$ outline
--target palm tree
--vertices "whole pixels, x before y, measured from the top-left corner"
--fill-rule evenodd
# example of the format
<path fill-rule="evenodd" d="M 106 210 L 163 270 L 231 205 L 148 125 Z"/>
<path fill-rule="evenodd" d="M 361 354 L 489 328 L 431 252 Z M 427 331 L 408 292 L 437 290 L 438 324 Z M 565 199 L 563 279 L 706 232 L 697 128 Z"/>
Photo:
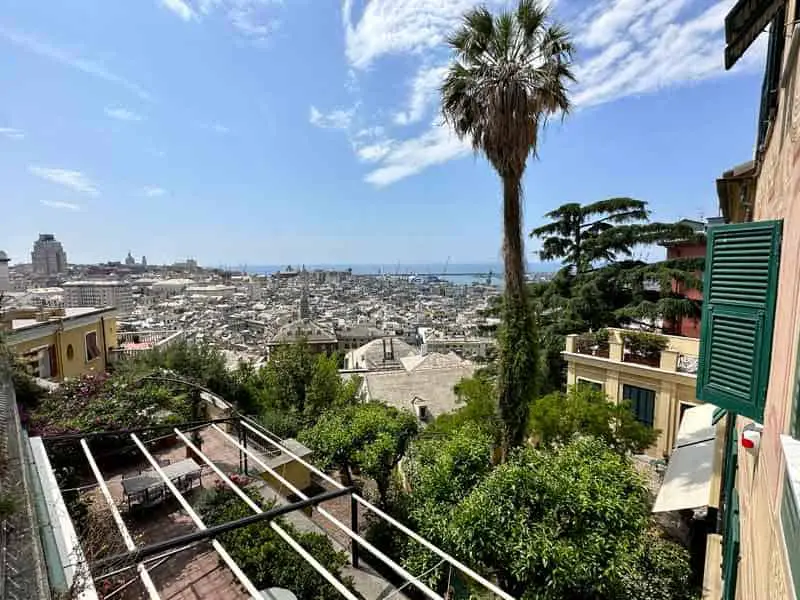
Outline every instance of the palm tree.
<path fill-rule="evenodd" d="M 528 306 L 524 270 L 524 250 L 522 232 L 522 178 L 529 155 L 536 156 L 540 130 L 551 116 L 559 113 L 563 116 L 571 108 L 566 86 L 574 79 L 571 70 L 573 47 L 567 30 L 550 20 L 547 8 L 537 0 L 521 0 L 516 10 L 494 16 L 484 7 L 473 9 L 465 15 L 461 27 L 447 40 L 454 52 L 454 58 L 441 88 L 443 117 L 461 139 L 469 138 L 476 153 L 482 151 L 503 182 L 503 253 L 505 273 L 505 321 L 501 340 L 498 385 L 498 407 L 504 426 L 503 454 L 523 441 L 529 403 L 534 396 L 538 365 L 535 319 Z"/>

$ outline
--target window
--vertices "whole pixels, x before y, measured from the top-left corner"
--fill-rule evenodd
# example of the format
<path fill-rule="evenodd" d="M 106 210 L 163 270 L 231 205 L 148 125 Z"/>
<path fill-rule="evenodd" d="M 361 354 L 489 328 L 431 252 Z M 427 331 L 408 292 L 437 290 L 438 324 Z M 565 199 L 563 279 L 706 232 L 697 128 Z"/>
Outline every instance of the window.
<path fill-rule="evenodd" d="M 595 391 L 603 391 L 603 384 L 599 382 L 589 380 L 581 378 L 577 378 L 577 385 L 580 387 L 587 387 Z"/>
<path fill-rule="evenodd" d="M 90 332 L 85 335 L 86 349 L 86 361 L 89 362 L 95 359 L 100 356 L 100 351 L 97 344 L 97 332 Z"/>
<path fill-rule="evenodd" d="M 623 400 L 630 402 L 631 408 L 638 421 L 650 427 L 654 426 L 655 398 L 655 391 L 649 389 L 623 384 Z"/>
<path fill-rule="evenodd" d="M 784 480 L 780 511 L 780 517 L 789 568 L 792 575 L 792 579 L 795 583 L 796 593 L 800 590 L 800 515 L 796 492 L 793 486 L 788 471 Z"/>
<path fill-rule="evenodd" d="M 781 7 L 771 22 L 769 37 L 765 72 L 762 87 L 757 145 L 757 151 L 763 150 L 771 127 L 775 119 L 778 105 L 780 86 L 780 80 L 785 38 L 785 8 Z"/>
<path fill-rule="evenodd" d="M 74 349 L 72 344 L 68 344 L 66 352 L 67 358 L 69 361 L 73 360 L 74 356 Z"/>
<path fill-rule="evenodd" d="M 718 226 L 709 229 L 707 239 L 706 277 L 700 343 L 700 355 L 696 392 L 697 399 L 762 422 L 769 372 L 773 325 L 777 290 L 782 221 L 762 221 Z"/>

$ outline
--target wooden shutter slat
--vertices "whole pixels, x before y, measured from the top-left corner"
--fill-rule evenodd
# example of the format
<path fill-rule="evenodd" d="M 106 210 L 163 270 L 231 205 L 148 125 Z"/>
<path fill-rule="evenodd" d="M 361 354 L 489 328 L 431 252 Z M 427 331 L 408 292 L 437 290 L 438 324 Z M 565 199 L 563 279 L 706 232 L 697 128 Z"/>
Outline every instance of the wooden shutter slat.
<path fill-rule="evenodd" d="M 733 412 L 739 413 L 759 421 L 763 420 L 763 407 L 769 369 L 778 272 L 781 227 L 782 221 L 758 222 L 712 227 L 708 232 L 700 359 L 697 382 L 697 397 Z"/>

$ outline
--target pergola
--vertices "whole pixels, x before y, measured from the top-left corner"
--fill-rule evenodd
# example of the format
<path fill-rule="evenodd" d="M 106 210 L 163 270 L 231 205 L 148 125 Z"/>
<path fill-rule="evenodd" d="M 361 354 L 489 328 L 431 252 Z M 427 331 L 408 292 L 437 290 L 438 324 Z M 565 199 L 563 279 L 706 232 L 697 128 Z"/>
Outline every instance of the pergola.
<path fill-rule="evenodd" d="M 311 507 L 350 539 L 352 567 L 359 568 L 359 549 L 364 548 L 376 559 L 396 573 L 403 582 L 396 591 L 411 585 L 433 600 L 445 600 L 437 592 L 371 544 L 358 533 L 358 509 L 359 505 L 398 529 L 439 557 L 442 564 L 448 564 L 482 586 L 490 593 L 505 600 L 515 600 L 512 596 L 452 556 L 443 551 L 365 499 L 353 487 L 346 487 L 292 451 L 252 419 L 242 416 L 227 418 L 135 429 L 52 436 L 43 437 L 48 441 L 75 441 L 79 443 L 125 545 L 127 552 L 82 565 L 93 575 L 94 580 L 101 580 L 135 568 L 149 598 L 158 599 L 160 595 L 148 571 L 148 565 L 155 562 L 159 564 L 176 554 L 209 540 L 214 550 L 251 597 L 263 599 L 262 591 L 256 588 L 216 537 L 223 533 L 260 522 L 267 524 L 305 561 L 348 600 L 358 600 L 353 593 L 294 539 L 276 520 L 279 516 Z M 109 435 L 128 436 L 194 524 L 197 531 L 147 545 L 137 546 L 130 532 L 90 449 L 89 440 Z M 145 433 L 167 431 L 169 436 L 173 435 L 218 477 L 220 481 L 252 509 L 253 515 L 209 528 L 147 447 L 147 443 L 160 438 L 140 439 Z M 294 494 L 300 500 L 264 510 L 205 453 L 187 434 L 205 427 L 211 427 L 231 446 L 239 450 L 240 464 L 246 472 L 248 458 Z M 247 443 L 249 437 L 259 446 L 270 447 L 286 455 L 332 486 L 332 490 L 310 497 L 264 461 L 264 457 Z M 319 505 L 324 501 L 349 495 L 351 506 L 351 522 L 346 524 Z M 235 438 L 220 425 L 234 426 L 239 435 Z"/>

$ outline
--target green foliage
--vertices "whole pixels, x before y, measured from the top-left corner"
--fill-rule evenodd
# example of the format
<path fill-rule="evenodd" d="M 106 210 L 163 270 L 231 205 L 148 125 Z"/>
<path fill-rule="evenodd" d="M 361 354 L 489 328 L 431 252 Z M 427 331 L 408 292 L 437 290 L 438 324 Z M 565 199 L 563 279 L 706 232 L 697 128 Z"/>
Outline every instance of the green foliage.
<path fill-rule="evenodd" d="M 595 332 L 585 332 L 577 336 L 576 343 L 576 351 L 580 353 L 589 354 L 596 353 L 600 355 L 608 352 L 609 346 L 609 331 L 605 328 Z"/>
<path fill-rule="evenodd" d="M 642 452 L 656 441 L 660 432 L 638 422 L 627 403 L 616 404 L 609 401 L 604 392 L 584 386 L 572 386 L 567 393 L 554 392 L 535 401 L 531 406 L 529 426 L 531 433 L 543 447 L 561 447 L 567 445 L 577 436 L 592 436 L 602 440 L 613 450 L 622 454 Z"/>
<path fill-rule="evenodd" d="M 642 580 L 651 577 L 668 580 L 674 570 L 657 561 L 648 561 L 646 568 L 660 569 L 655 572 L 643 570 L 642 552 L 646 550 L 649 515 L 648 493 L 642 479 L 625 458 L 610 450 L 599 440 L 582 438 L 551 452 L 526 448 L 513 454 L 509 462 L 498 467 L 477 485 L 454 508 L 442 542 L 459 556 L 466 557 L 483 572 L 492 574 L 504 589 L 518 598 L 554 599 L 571 598 L 612 599 L 633 597 L 628 592 L 639 588 Z"/>
<path fill-rule="evenodd" d="M 227 370 L 223 354 L 208 345 L 183 343 L 171 346 L 161 351 L 147 354 L 140 362 L 123 365 L 127 370 L 140 374 L 157 369 L 167 369 L 218 394 L 233 404 L 242 412 L 252 416 L 269 430 L 282 437 L 294 437 L 303 428 L 314 424 L 321 414 L 328 409 L 353 404 L 358 401 L 361 381 L 357 376 L 343 382 L 337 371 L 337 358 L 311 354 L 307 345 L 302 343 L 277 347 L 271 354 L 270 359 L 260 370 L 245 362 L 240 362 L 233 371 Z"/>
<path fill-rule="evenodd" d="M 320 576 L 316 570 L 298 556 L 267 523 L 257 523 L 223 534 L 218 538 L 245 573 L 257 588 L 280 587 L 292 590 L 299 600 L 337 600 L 342 596 Z M 232 492 L 226 488 L 218 488 L 208 492 L 198 510 L 209 527 L 252 515 L 253 511 Z M 300 532 L 283 519 L 278 519 L 279 524 L 326 568 L 341 579 L 341 568 L 347 563 L 346 555 L 336 550 L 325 535 Z M 264 503 L 256 493 L 249 495 L 266 510 L 272 507 Z M 352 587 L 352 582 L 347 578 L 343 578 L 344 583 Z"/>
<path fill-rule="evenodd" d="M 164 369 L 175 372 L 191 382 L 198 384 L 225 398 L 229 398 L 234 390 L 234 382 L 233 378 L 226 368 L 226 362 L 224 356 L 210 345 L 201 343 L 190 343 L 184 341 L 161 349 L 157 348 L 143 354 L 135 361 L 121 363 L 120 368 L 129 369 L 140 373 L 160 369 Z"/>
<path fill-rule="evenodd" d="M 689 554 L 687 550 L 650 530 L 642 538 L 634 548 L 628 564 L 630 567 L 627 573 L 621 572 L 617 585 L 619 592 L 618 596 L 633 600 L 695 600 L 700 596 L 691 581 L 692 577 Z"/>
<path fill-rule="evenodd" d="M 629 330 L 621 333 L 621 337 L 625 348 L 635 357 L 646 360 L 658 358 L 659 354 L 669 346 L 669 340 L 665 336 L 646 332 Z"/>
<path fill-rule="evenodd" d="M 5 521 L 15 514 L 19 509 L 19 501 L 17 497 L 9 491 L 0 492 L 0 521 Z"/>
<path fill-rule="evenodd" d="M 502 424 L 501 430 L 503 453 L 506 457 L 511 449 L 522 444 L 524 440 L 530 402 L 536 397 L 539 366 L 539 344 L 534 316 L 527 302 L 510 301 L 505 306 L 505 319 L 500 331 L 498 343 L 500 355 L 498 379 L 498 402 L 499 414 Z"/>
<path fill-rule="evenodd" d="M 111 431 L 128 428 L 143 427 L 159 423 L 168 415 L 177 415 L 183 421 L 190 421 L 192 408 L 186 394 L 159 382 L 146 382 L 135 384 L 126 378 L 118 375 L 87 375 L 80 378 L 66 380 L 57 388 L 45 394 L 29 416 L 28 427 L 33 435 L 52 435 L 64 433 L 99 431 Z"/>
<path fill-rule="evenodd" d="M 468 423 L 473 423 L 499 443 L 501 431 L 501 425 L 497 413 L 496 388 L 493 381 L 486 373 L 477 372 L 473 377 L 462 379 L 454 388 L 458 401 L 463 404 L 458 410 L 440 415 L 425 428 L 425 435 L 450 435 Z"/>
<path fill-rule="evenodd" d="M 402 411 L 379 402 L 369 402 L 337 409 L 326 413 L 312 427 L 301 432 L 299 439 L 313 450 L 317 462 L 326 469 L 339 468 L 348 484 L 352 485 L 352 467 L 358 467 L 362 474 L 374 480 L 377 486 L 381 503 L 386 505 L 393 470 L 404 454 L 408 445 L 417 433 L 418 427 L 416 418 L 410 411 Z"/>
<path fill-rule="evenodd" d="M 542 239 L 541 259 L 546 260 L 561 260 L 562 267 L 549 282 L 530 286 L 534 312 L 540 316 L 541 339 L 545 354 L 544 369 L 546 385 L 543 390 L 559 388 L 553 375 L 563 373 L 561 356 L 556 352 L 555 343 L 560 336 L 611 327 L 624 327 L 632 323 L 655 330 L 655 323 L 664 323 L 666 328 L 683 317 L 700 317 L 700 303 L 685 296 L 683 290 L 701 287 L 697 275 L 705 267 L 703 258 L 671 259 L 649 264 L 634 258 L 636 249 L 647 245 L 699 240 L 703 237 L 690 227 L 676 223 L 651 223 L 646 202 L 629 198 L 613 198 L 585 205 L 574 203 L 565 204 L 547 214 L 550 222 L 534 230 L 531 235 Z"/>

